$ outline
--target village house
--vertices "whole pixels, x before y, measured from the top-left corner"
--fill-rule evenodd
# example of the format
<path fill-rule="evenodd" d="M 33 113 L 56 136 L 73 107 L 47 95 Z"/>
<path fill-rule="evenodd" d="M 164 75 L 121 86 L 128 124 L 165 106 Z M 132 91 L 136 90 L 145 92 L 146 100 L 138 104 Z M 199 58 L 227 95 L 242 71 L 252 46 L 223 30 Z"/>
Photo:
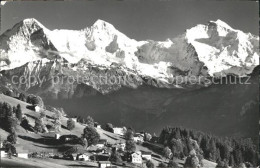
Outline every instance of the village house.
<path fill-rule="evenodd" d="M 80 161 L 89 161 L 90 159 L 90 155 L 88 154 L 83 153 L 81 154 L 77 154 L 77 158 L 76 159 Z"/>
<path fill-rule="evenodd" d="M 107 140 L 105 139 L 100 139 L 96 145 L 97 148 L 104 148 L 105 146 L 106 144 L 107 146 Z"/>
<path fill-rule="evenodd" d="M 18 154 L 17 152 L 17 157 L 20 158 L 28 159 L 28 152 L 19 152 Z"/>
<path fill-rule="evenodd" d="M 116 148 L 114 149 L 124 151 L 125 150 L 126 144 L 125 143 L 121 143 L 120 141 L 120 143 L 112 145 L 112 148 Z"/>
<path fill-rule="evenodd" d="M 113 133 L 115 134 L 122 135 L 123 137 L 124 133 L 124 129 L 119 127 L 115 127 L 114 129 L 113 127 Z"/>
<path fill-rule="evenodd" d="M 96 128 L 97 128 L 101 129 L 101 125 L 96 122 L 94 124 L 95 129 Z"/>
<path fill-rule="evenodd" d="M 75 124 L 77 122 L 77 118 L 71 118 L 73 122 L 74 120 Z"/>
<path fill-rule="evenodd" d="M 4 143 L 0 142 L 0 158 L 3 158 L 7 157 L 7 153 L 5 152 L 5 148 L 3 148 L 3 144 Z"/>
<path fill-rule="evenodd" d="M 74 161 L 77 160 L 77 154 L 75 153 L 73 153 L 67 156 L 64 157 Z"/>
<path fill-rule="evenodd" d="M 133 138 L 133 139 L 137 144 L 137 142 L 142 143 L 144 142 L 144 135 L 140 133 L 136 133 Z"/>
<path fill-rule="evenodd" d="M 27 159 L 29 158 L 29 152 L 28 151 L 23 149 L 23 146 L 18 145 L 20 146 L 16 145 L 16 155 L 18 158 L 22 158 Z"/>
<path fill-rule="evenodd" d="M 131 153 L 129 159 L 128 157 L 128 161 L 134 164 L 142 164 L 142 155 L 140 151 L 136 152 Z"/>
<path fill-rule="evenodd" d="M 113 166 L 112 165 L 110 161 L 100 161 L 98 162 L 99 168 L 105 168 Z"/>
<path fill-rule="evenodd" d="M 40 112 L 41 110 L 41 108 L 37 105 L 33 105 L 33 108 L 35 112 Z"/>
<path fill-rule="evenodd" d="M 55 134 L 55 139 L 57 140 L 62 136 L 60 134 Z"/>
<path fill-rule="evenodd" d="M 152 158 L 152 152 L 142 151 L 142 159 L 149 160 L 153 159 Z"/>

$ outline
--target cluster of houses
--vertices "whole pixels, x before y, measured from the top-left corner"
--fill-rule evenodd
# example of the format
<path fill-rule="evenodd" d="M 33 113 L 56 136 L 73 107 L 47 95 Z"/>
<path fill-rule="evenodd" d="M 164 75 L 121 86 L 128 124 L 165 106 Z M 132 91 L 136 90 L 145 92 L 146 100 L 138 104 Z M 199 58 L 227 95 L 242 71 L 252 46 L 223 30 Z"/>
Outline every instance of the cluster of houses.
<path fill-rule="evenodd" d="M 135 133 L 133 139 L 136 143 L 143 143 L 144 141 L 144 133 Z M 126 132 L 126 128 L 115 127 L 114 129 L 113 127 L 113 133 L 119 135 L 124 136 L 125 132 Z"/>
<path fill-rule="evenodd" d="M 89 146 L 84 153 L 84 151 L 81 151 L 73 154 L 69 157 L 71 160 L 88 161 L 89 161 L 93 160 L 98 162 L 99 166 L 103 168 L 111 166 L 111 162 L 108 161 L 112 150 L 115 150 L 120 152 L 121 156 L 125 158 L 125 159 L 128 163 L 137 164 L 142 164 L 144 159 L 145 160 L 151 160 L 152 158 L 152 154 L 151 152 L 143 151 L 138 151 L 130 153 L 125 153 L 126 144 L 125 143 L 120 141 L 120 142 L 113 144 L 107 143 L 109 142 L 105 139 L 100 139 L 96 145 Z M 59 139 L 66 142 L 66 141 L 70 141 L 78 137 L 74 135 L 67 135 L 59 136 L 58 134 Z M 136 142 L 143 142 L 143 136 L 145 136 L 141 133 L 137 133 L 134 137 Z"/>
<path fill-rule="evenodd" d="M 138 151 L 130 153 L 125 153 L 126 144 L 120 141 L 120 142 L 113 144 L 109 144 L 106 139 L 100 139 L 96 145 L 91 146 L 86 149 L 72 153 L 68 155 L 64 154 L 65 155 L 56 154 L 58 155 L 49 155 L 49 157 L 62 159 L 66 159 L 82 161 L 96 161 L 100 168 L 112 167 L 112 162 L 108 161 L 112 150 L 117 150 L 124 159 L 123 160 L 133 164 L 142 164 L 144 160 L 152 160 L 152 153 L 144 151 Z M 63 143 L 72 142 L 80 138 L 75 135 L 62 135 L 55 133 L 54 134 L 53 138 Z M 30 155 L 28 151 L 24 150 L 23 148 L 18 146 L 15 147 L 17 152 L 16 156 L 20 158 L 28 159 Z M 134 133 L 133 139 L 135 143 L 143 143 L 145 134 L 143 133 Z M 113 129 L 113 133 L 122 136 L 126 133 L 126 128 L 115 127 Z M 8 156 L 6 152 L 2 147 L 2 142 L 0 148 L 0 158 Z M 26 108 L 30 108 L 36 112 L 40 112 L 41 108 L 35 105 Z M 94 125 L 97 128 L 101 129 L 101 125 L 95 122 Z M 77 118 L 72 118 L 73 121 L 77 122 Z"/>
<path fill-rule="evenodd" d="M 23 149 L 23 146 L 17 144 L 15 145 L 16 149 L 16 153 L 15 156 L 19 158 L 29 159 L 27 158 L 29 158 L 29 154 L 28 150 Z M 0 160 L 1 158 L 5 158 L 9 157 L 7 152 L 5 148 L 3 148 L 3 144 L 4 143 L 0 142 Z"/>

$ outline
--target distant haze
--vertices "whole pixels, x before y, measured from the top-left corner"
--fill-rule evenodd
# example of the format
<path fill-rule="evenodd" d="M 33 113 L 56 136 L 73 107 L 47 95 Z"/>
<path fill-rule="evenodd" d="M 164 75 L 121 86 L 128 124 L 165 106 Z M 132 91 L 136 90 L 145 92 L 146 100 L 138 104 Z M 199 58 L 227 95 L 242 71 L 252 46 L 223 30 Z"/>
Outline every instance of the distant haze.
<path fill-rule="evenodd" d="M 1 33 L 12 27 L 16 23 L 26 18 L 35 18 L 48 28 L 51 29 L 72 29 L 79 30 L 92 25 L 97 19 L 101 19 L 111 23 L 120 31 L 125 33 L 129 37 L 138 40 L 144 40 L 148 39 L 157 40 L 164 40 L 168 38 L 171 38 L 183 33 L 184 30 L 192 27 L 199 23 L 203 24 L 210 20 L 215 20 L 220 19 L 227 23 L 233 28 L 258 35 L 259 30 L 258 25 L 259 20 L 258 16 L 259 10 L 258 2 L 248 1 L 210 1 L 206 2 L 198 1 L 156 1 L 152 0 L 146 1 L 131 0 L 121 1 L 98 1 L 79 1 L 73 2 L 65 1 L 34 2 L 30 1 L 26 2 L 9 2 L 1 7 Z"/>

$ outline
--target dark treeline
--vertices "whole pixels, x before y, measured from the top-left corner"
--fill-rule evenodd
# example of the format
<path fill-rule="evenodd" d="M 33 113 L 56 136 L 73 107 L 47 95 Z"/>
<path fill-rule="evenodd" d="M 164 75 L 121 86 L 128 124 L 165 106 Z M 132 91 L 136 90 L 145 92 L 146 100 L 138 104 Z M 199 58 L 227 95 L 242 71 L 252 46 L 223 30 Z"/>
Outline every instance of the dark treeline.
<path fill-rule="evenodd" d="M 200 131 L 191 130 L 179 127 L 175 128 L 167 127 L 162 130 L 159 139 L 159 143 L 163 144 L 164 146 L 168 146 L 172 151 L 173 157 L 182 158 L 189 155 L 189 152 L 193 149 L 200 154 L 202 154 L 205 159 L 215 162 L 219 163 L 221 162 L 225 165 L 233 166 L 237 166 L 242 163 L 246 163 L 256 167 L 259 163 L 258 147 L 252 142 L 251 138 L 245 139 L 240 139 L 232 138 L 224 137 L 226 138 L 214 136 Z"/>
<path fill-rule="evenodd" d="M 4 129 L 9 132 L 13 129 L 11 128 L 15 128 L 18 122 L 22 120 L 22 113 L 20 104 L 16 105 L 18 106 L 13 106 L 13 107 L 9 104 L 5 102 L 0 102 L 0 127 Z"/>

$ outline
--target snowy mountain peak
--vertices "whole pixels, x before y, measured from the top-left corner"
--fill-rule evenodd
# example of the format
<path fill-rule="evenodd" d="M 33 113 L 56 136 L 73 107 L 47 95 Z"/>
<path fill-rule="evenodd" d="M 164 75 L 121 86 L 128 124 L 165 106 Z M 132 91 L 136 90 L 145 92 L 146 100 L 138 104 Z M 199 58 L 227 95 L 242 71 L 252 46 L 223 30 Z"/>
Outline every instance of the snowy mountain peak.
<path fill-rule="evenodd" d="M 0 70 L 6 70 L 21 66 L 30 61 L 36 61 L 45 58 L 51 60 L 55 58 L 63 58 L 72 64 L 77 64 L 81 60 L 86 60 L 87 64 L 95 66 L 102 66 L 110 69 L 112 64 L 117 64 L 136 73 L 141 76 L 167 81 L 178 75 L 190 76 L 195 75 L 215 76 L 219 77 L 229 74 L 246 75 L 252 72 L 255 66 L 259 65 L 259 38 L 232 28 L 227 24 L 221 20 L 211 21 L 207 24 L 200 24 L 190 29 L 187 29 L 185 33 L 175 38 L 164 41 L 137 41 L 128 37 L 119 31 L 111 24 L 99 19 L 90 27 L 83 30 L 67 30 L 63 29 L 50 31 L 34 18 L 24 20 L 0 36 L 0 51 L 6 58 L 0 61 Z"/>
<path fill-rule="evenodd" d="M 93 27 L 97 27 L 96 28 L 105 30 L 108 29 L 115 29 L 113 25 L 103 20 L 99 19 L 93 24 Z"/>
<path fill-rule="evenodd" d="M 27 19 L 23 19 L 25 20 L 21 21 L 18 27 L 20 28 L 17 28 L 25 32 L 26 31 L 27 31 L 26 34 L 29 35 L 40 29 L 44 29 L 42 30 L 46 29 L 44 25 L 42 24 L 37 20 L 33 18 L 29 18 Z"/>
<path fill-rule="evenodd" d="M 214 25 L 219 26 L 227 29 L 234 30 L 233 28 L 228 25 L 228 24 L 223 21 L 219 19 L 216 21 L 209 21 L 209 24 L 216 24 Z"/>

